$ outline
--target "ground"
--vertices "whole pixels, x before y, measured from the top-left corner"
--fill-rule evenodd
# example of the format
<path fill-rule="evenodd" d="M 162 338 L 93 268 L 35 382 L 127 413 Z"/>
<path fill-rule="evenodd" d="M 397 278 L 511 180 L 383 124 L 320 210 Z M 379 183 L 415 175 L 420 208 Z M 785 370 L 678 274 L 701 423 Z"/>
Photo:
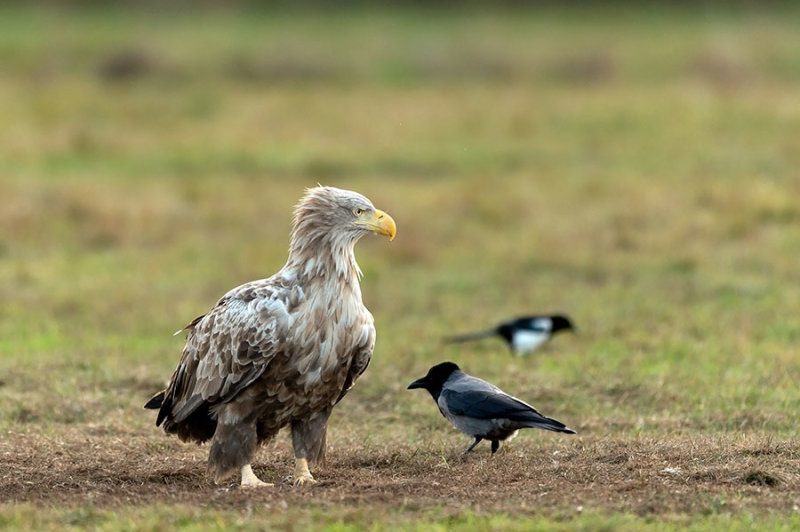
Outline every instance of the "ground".
<path fill-rule="evenodd" d="M 415 446 L 384 441 L 380 445 L 366 446 L 353 439 L 334 438 L 327 464 L 317 470 L 318 485 L 296 488 L 283 481 L 293 465 L 287 442 L 270 446 L 257 463 L 256 472 L 278 486 L 265 489 L 242 489 L 235 483 L 215 485 L 204 475 L 205 449 L 169 441 L 158 441 L 132 431 L 89 428 L 65 431 L 55 438 L 23 433 L 7 433 L 0 450 L 5 464 L 0 495 L 7 501 L 32 505 L 103 508 L 194 505 L 201 501 L 205 511 L 260 513 L 254 523 L 291 511 L 336 507 L 340 520 L 360 513 L 363 526 L 382 521 L 376 512 L 394 513 L 402 523 L 410 514 L 455 516 L 465 513 L 512 515 L 517 519 L 547 516 L 566 521 L 586 511 L 629 514 L 644 519 L 665 516 L 676 525 L 687 524 L 687 516 L 749 512 L 788 514 L 797 512 L 800 443 L 776 442 L 765 435 L 718 438 L 687 436 L 666 439 L 573 437 L 568 439 L 540 438 L 508 444 L 494 457 L 486 447 L 464 457 L 460 452 L 464 439 L 447 438 L 453 449 L 434 451 L 430 445 Z"/>
<path fill-rule="evenodd" d="M 414 8 L 273 11 L 248 8 L 175 10 L 3 6 L 0 16 L 1 99 L 0 169 L 0 527 L 12 529 L 392 529 L 790 529 L 800 527 L 798 469 L 798 253 L 800 246 L 800 119 L 797 8 L 773 5 L 768 9 L 705 5 L 650 8 L 556 7 L 455 10 Z M 181 443 L 154 426 L 154 413 L 141 407 L 166 382 L 177 363 L 184 338 L 172 335 L 235 285 L 273 274 L 285 261 L 292 204 L 316 182 L 360 191 L 393 216 L 399 229 L 395 242 L 366 237 L 357 247 L 365 303 L 376 317 L 377 345 L 370 367 L 331 417 L 328 464 L 312 469 L 320 484 L 297 489 L 281 483 L 293 466 L 286 434 L 259 451 L 254 470 L 278 488 L 252 491 L 212 483 L 205 473 L 207 447 Z M 470 440 L 445 422 L 426 393 L 405 387 L 443 360 L 451 360 L 579 431 L 575 436 L 527 430 L 491 458 L 487 443 L 462 456 Z M 442 337 L 488 327 L 505 318 L 536 312 L 567 312 L 579 331 L 559 336 L 528 358 L 513 358 L 499 339 L 445 346 Z"/>
<path fill-rule="evenodd" d="M 66 434 L 57 440 L 12 434 L 4 443 L 3 456 L 8 468 L 3 479 L 3 496 L 11 500 L 45 503 L 78 503 L 88 498 L 98 506 L 114 506 L 122 503 L 191 502 L 201 497 L 220 507 L 234 507 L 244 501 L 271 504 L 283 500 L 292 505 L 311 498 L 319 504 L 342 503 L 350 507 L 367 500 L 377 505 L 400 505 L 424 510 L 439 506 L 451 511 L 469 507 L 492 511 L 533 513 L 545 510 L 580 510 L 584 505 L 627 511 L 641 515 L 712 510 L 714 505 L 730 504 L 741 510 L 758 506 L 777 511 L 792 509 L 797 491 L 798 445 L 775 444 L 766 439 L 748 438 L 727 441 L 680 438 L 664 443 L 648 439 L 591 441 L 579 438 L 573 443 L 510 446 L 495 458 L 484 452 L 463 456 L 457 452 L 442 454 L 403 445 L 369 450 L 354 444 L 332 450 L 328 463 L 319 469 L 319 486 L 297 489 L 286 483 L 283 473 L 291 470 L 291 455 L 285 452 L 266 454 L 256 468 L 265 478 L 280 484 L 276 489 L 240 490 L 236 482 L 215 486 L 203 475 L 204 450 L 173 444 L 159 446 L 160 454 L 154 455 L 152 440 L 134 436 L 118 441 L 93 441 L 85 434 Z"/>

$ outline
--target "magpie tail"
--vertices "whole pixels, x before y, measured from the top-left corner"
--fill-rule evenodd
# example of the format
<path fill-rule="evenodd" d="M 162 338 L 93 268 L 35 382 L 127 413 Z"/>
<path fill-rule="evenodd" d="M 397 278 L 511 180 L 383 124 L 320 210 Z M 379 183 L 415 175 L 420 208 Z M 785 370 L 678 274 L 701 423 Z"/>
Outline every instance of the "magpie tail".
<path fill-rule="evenodd" d="M 496 334 L 496 329 L 489 329 L 487 330 L 481 331 L 459 335 L 455 335 L 449 336 L 443 338 L 443 342 L 448 343 L 459 343 L 474 340 L 480 339 L 492 336 Z"/>

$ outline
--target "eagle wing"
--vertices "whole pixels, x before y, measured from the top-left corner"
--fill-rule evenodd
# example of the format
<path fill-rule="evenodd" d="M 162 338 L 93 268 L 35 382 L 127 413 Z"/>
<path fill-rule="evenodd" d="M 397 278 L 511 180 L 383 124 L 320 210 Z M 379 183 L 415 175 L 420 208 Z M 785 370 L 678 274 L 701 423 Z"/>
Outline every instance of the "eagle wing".
<path fill-rule="evenodd" d="M 156 424 L 160 425 L 165 418 L 177 424 L 185 420 L 204 403 L 211 405 L 230 401 L 261 376 L 282 348 L 293 320 L 289 307 L 297 304 L 298 293 L 268 279 L 243 285 L 227 293 L 209 313 L 192 322 L 180 362 L 166 391 Z"/>
<path fill-rule="evenodd" d="M 361 333 L 357 343 L 355 352 L 351 358 L 350 364 L 341 393 L 336 400 L 336 404 L 344 398 L 344 397 L 355 384 L 355 382 L 366 370 L 370 362 L 376 339 L 376 334 L 371 314 L 364 308 L 363 323 L 361 327 Z"/>

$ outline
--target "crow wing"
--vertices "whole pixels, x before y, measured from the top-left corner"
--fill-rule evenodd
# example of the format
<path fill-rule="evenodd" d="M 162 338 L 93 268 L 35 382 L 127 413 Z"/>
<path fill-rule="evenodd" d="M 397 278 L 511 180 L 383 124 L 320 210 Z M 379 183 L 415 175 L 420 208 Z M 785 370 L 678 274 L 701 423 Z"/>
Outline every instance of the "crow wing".
<path fill-rule="evenodd" d="M 500 394 L 482 390 L 468 391 L 456 391 L 444 388 L 441 395 L 447 409 L 451 414 L 479 419 L 494 419 L 503 418 L 521 422 L 532 422 L 548 420 L 531 406 L 506 394 Z"/>
<path fill-rule="evenodd" d="M 494 385 L 481 379 L 460 372 L 445 383 L 438 401 L 441 410 L 443 405 L 450 414 L 486 420 L 493 419 L 505 419 L 528 426 L 533 426 L 550 430 L 569 430 L 561 423 L 545 416 L 538 412 L 535 408 L 521 400 L 507 394 Z"/>

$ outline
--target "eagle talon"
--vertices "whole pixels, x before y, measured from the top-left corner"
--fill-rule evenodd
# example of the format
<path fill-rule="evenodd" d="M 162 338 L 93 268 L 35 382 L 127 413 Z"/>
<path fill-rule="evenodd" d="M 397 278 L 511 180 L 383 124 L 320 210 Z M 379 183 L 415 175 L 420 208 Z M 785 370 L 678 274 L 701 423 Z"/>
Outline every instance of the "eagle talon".
<path fill-rule="evenodd" d="M 306 458 L 296 458 L 295 471 L 293 476 L 294 480 L 293 482 L 294 486 L 302 486 L 308 484 L 316 484 L 317 482 L 313 477 L 308 467 L 308 463 Z"/>
<path fill-rule="evenodd" d="M 300 486 L 317 484 L 317 480 L 312 477 L 311 474 L 300 476 L 294 480 L 294 486 Z"/>
<path fill-rule="evenodd" d="M 274 484 L 265 482 L 258 479 L 248 481 L 244 481 L 240 484 L 240 488 L 251 489 L 249 488 L 272 487 L 275 485 Z"/>
<path fill-rule="evenodd" d="M 247 488 L 272 487 L 275 485 L 274 484 L 265 482 L 259 479 L 254 473 L 251 466 L 249 464 L 242 467 L 241 473 L 241 477 L 240 488 Z"/>

